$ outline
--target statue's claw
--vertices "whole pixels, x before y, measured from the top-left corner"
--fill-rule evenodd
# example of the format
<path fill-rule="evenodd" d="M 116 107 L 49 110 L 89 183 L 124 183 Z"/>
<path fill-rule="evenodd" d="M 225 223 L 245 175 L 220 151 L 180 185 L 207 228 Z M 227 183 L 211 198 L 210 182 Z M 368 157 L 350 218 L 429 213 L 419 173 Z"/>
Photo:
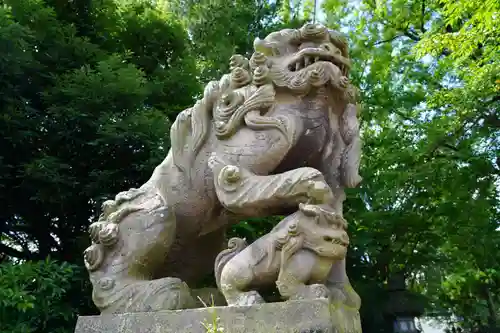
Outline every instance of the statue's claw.
<path fill-rule="evenodd" d="M 324 285 L 322 284 L 314 284 L 310 285 L 306 285 L 302 286 L 296 294 L 290 298 L 290 300 L 311 299 L 326 298 L 326 299 L 330 297 L 330 292 L 328 288 Z"/>
<path fill-rule="evenodd" d="M 265 303 L 264 299 L 262 297 L 258 292 L 254 291 L 248 291 L 250 292 L 246 292 L 239 295 L 237 300 L 234 305 L 237 306 L 249 306 L 257 304 L 261 304 Z"/>
<path fill-rule="evenodd" d="M 309 199 L 309 203 L 315 204 L 316 203 L 324 203 L 330 200 L 332 196 L 332 195 L 331 191 L 329 187 L 326 183 L 327 182 L 317 181 L 310 181 L 308 190 L 307 195 Z"/>
<path fill-rule="evenodd" d="M 361 305 L 361 298 L 352 287 L 350 284 L 346 284 L 339 286 L 333 286 L 329 288 L 332 302 L 338 302 L 346 305 L 352 308 L 360 309 Z"/>

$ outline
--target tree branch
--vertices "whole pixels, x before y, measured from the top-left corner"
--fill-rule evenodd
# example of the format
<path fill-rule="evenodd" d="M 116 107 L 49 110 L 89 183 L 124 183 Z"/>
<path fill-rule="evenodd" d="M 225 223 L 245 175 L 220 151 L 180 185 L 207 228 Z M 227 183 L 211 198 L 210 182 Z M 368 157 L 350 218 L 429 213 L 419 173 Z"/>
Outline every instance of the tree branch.
<path fill-rule="evenodd" d="M 437 150 L 441 147 L 445 145 L 450 138 L 455 138 L 459 136 L 461 132 L 465 129 L 466 125 L 470 122 L 474 125 L 482 118 L 482 115 L 477 116 L 476 114 L 472 116 L 468 116 L 461 120 L 461 126 L 454 131 L 449 135 L 445 135 L 431 144 L 429 146 L 428 150 L 413 161 L 408 167 L 412 167 L 423 162 L 428 158 L 435 157 Z"/>
<path fill-rule="evenodd" d="M 389 42 L 391 42 L 397 39 L 397 38 L 404 37 L 401 35 L 397 35 L 393 37 L 385 40 L 379 41 L 373 44 L 375 46 Z"/>
<path fill-rule="evenodd" d="M 409 28 L 404 28 L 403 31 L 404 35 L 411 39 L 412 40 L 416 42 L 419 42 L 421 40 L 417 33 L 414 33 L 416 32 L 410 30 Z"/>
<path fill-rule="evenodd" d="M 28 252 L 29 252 L 28 246 L 27 242 L 20 237 L 21 236 L 17 234 L 13 231 L 9 231 L 5 233 L 7 236 L 19 244 L 23 249 L 23 251 Z"/>
<path fill-rule="evenodd" d="M 27 251 L 23 252 L 16 250 L 2 243 L 0 243 L 0 253 L 2 253 L 7 256 L 25 260 L 31 260 L 35 258 L 36 256 L 32 253 Z"/>
<path fill-rule="evenodd" d="M 424 27 L 425 11 L 426 7 L 425 0 L 422 0 L 421 13 L 421 30 L 423 34 L 424 32 L 425 34 L 426 30 Z"/>
<path fill-rule="evenodd" d="M 420 38 L 417 33 L 410 31 L 409 26 L 409 22 L 405 28 L 398 26 L 384 18 L 376 14 L 376 5 L 375 1 L 369 1 L 371 2 L 367 4 L 371 7 L 373 16 L 377 18 L 383 23 L 394 28 L 399 31 L 400 31 L 406 36 L 412 40 L 418 42 L 420 41 Z"/>
<path fill-rule="evenodd" d="M 415 257 L 414 256 L 413 254 L 420 242 L 422 237 L 422 233 L 418 233 L 415 238 L 415 241 L 410 251 L 409 255 L 406 259 L 404 263 L 405 270 L 407 267 L 411 258 Z M 402 247 L 401 251 L 403 249 Z"/>

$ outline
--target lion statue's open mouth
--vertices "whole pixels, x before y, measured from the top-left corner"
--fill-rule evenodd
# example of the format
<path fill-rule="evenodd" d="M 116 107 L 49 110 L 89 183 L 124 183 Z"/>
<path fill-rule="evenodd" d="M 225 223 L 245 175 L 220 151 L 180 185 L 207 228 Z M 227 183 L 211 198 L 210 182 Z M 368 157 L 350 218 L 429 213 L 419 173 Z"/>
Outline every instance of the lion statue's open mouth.
<path fill-rule="evenodd" d="M 339 58 L 331 54 L 329 50 L 325 50 L 324 48 L 313 47 L 309 47 L 298 52 L 289 62 L 287 67 L 289 71 L 294 72 L 298 72 L 305 69 L 310 66 L 319 62 L 325 62 L 334 64 L 342 70 L 345 65 L 343 62 L 336 60 Z"/>
<path fill-rule="evenodd" d="M 335 89 L 345 90 L 348 83 L 347 77 L 350 67 L 347 44 L 345 40 L 336 33 L 320 25 L 309 24 L 299 29 L 287 29 L 272 33 L 262 40 L 258 38 L 254 44 L 256 50 L 249 65 L 257 63 L 261 59 L 265 57 L 271 81 L 278 87 L 290 89 L 298 93 L 307 93 L 311 88 L 331 85 Z"/>

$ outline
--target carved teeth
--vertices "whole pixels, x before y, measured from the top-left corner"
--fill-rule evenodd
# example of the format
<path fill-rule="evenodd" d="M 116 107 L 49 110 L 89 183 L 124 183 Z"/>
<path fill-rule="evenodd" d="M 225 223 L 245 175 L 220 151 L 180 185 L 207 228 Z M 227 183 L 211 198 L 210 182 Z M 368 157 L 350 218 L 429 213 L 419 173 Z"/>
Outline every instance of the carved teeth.
<path fill-rule="evenodd" d="M 302 69 L 319 61 L 322 61 L 321 56 L 317 55 L 319 56 L 305 56 L 299 59 L 295 62 L 291 64 L 290 63 L 289 70 L 292 71 L 298 71 Z"/>
<path fill-rule="evenodd" d="M 305 56 L 304 59 L 304 67 L 306 67 L 310 64 L 310 60 L 312 60 L 307 56 Z"/>

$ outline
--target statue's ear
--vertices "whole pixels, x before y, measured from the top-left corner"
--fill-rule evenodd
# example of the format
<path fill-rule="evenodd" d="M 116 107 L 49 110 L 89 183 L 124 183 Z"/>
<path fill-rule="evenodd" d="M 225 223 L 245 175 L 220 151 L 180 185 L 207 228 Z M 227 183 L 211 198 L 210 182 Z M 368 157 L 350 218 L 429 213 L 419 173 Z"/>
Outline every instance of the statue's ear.
<path fill-rule="evenodd" d="M 259 52 L 265 55 L 266 56 L 271 56 L 273 55 L 272 51 L 272 47 L 264 40 L 259 39 L 261 38 L 256 38 L 254 41 L 254 48 L 256 52 Z"/>

